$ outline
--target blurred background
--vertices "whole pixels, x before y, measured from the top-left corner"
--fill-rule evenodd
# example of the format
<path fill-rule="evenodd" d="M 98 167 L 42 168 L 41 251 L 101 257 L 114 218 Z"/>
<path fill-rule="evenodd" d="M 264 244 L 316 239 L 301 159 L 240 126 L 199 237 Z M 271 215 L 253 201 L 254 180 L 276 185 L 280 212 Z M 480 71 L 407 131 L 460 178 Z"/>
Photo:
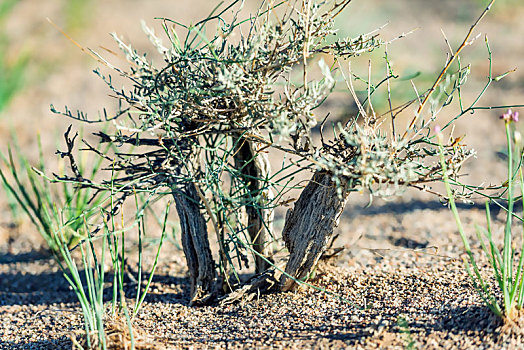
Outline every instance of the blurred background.
<path fill-rule="evenodd" d="M 220 2 L 208 0 L 150 0 L 146 1 L 132 0 L 0 0 L 0 139 L 0 150 L 5 153 L 8 143 L 15 145 L 31 162 L 38 159 L 37 134 L 41 136 L 43 153 L 50 172 L 57 168 L 56 148 L 64 148 L 62 134 L 70 123 L 77 130 L 87 126 L 49 112 L 51 103 L 61 111 L 66 104 L 71 111 L 81 110 L 97 120 L 97 113 L 104 108 L 113 110 L 115 103 L 105 85 L 91 70 L 98 68 L 108 71 L 61 33 L 56 27 L 61 29 L 82 46 L 95 50 L 125 66 L 125 62 L 108 51 L 119 52 L 109 33 L 115 32 L 140 52 L 147 52 L 160 64 L 159 60 L 141 29 L 140 20 L 144 21 L 159 33 L 163 32 L 157 17 L 168 17 L 184 23 L 191 23 L 205 17 Z M 449 51 L 443 33 L 454 49 L 458 47 L 471 25 L 478 17 L 489 1 L 481 0 L 400 0 L 396 1 L 376 0 L 354 0 L 337 20 L 341 35 L 357 36 L 384 27 L 380 32 L 383 39 L 392 40 L 404 33 L 413 32 L 404 38 L 395 41 L 388 46 L 388 55 L 396 73 L 408 80 L 414 78 L 419 92 L 429 88 L 443 66 Z M 488 55 L 484 41 L 487 34 L 493 54 L 493 75 L 497 76 L 518 67 L 516 71 L 492 85 L 480 102 L 480 106 L 516 104 L 524 104 L 524 2 L 520 0 L 498 0 L 493 9 L 476 30 L 477 40 L 462 52 L 462 65 L 472 64 L 466 99 L 472 101 L 488 78 Z M 497 118 L 503 110 L 477 112 L 461 120 L 455 135 L 466 134 L 466 143 L 478 151 L 478 159 L 473 161 L 468 171 L 476 184 L 504 181 L 504 164 L 496 155 L 504 144 L 504 131 Z M 381 59 L 384 55 L 383 49 L 355 61 L 352 65 L 356 73 L 366 76 L 369 58 Z M 407 83 L 406 88 L 394 91 L 393 99 L 398 102 L 413 98 L 413 91 Z M 336 109 L 350 108 L 352 104 L 350 95 L 346 93 L 330 104 Z M 0 199 L 0 222 L 4 223 L 10 221 L 8 206 L 1 194 Z M 379 113 L 387 111 L 387 100 L 375 99 L 374 104 Z M 246 0 L 245 7 L 248 11 L 255 10 L 261 3 L 257 0 Z M 376 70 L 373 76 L 383 77 L 385 72 Z M 411 200 L 409 196 L 396 199 L 405 202 Z M 364 195 L 360 202 L 368 200 Z"/>

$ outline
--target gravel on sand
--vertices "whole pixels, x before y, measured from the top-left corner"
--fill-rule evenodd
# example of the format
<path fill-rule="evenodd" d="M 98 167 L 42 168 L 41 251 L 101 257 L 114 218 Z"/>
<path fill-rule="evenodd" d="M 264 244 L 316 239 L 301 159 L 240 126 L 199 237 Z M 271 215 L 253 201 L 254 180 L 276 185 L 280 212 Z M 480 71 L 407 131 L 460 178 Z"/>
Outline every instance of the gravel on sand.
<path fill-rule="evenodd" d="M 346 247 L 337 260 L 321 263 L 311 284 L 325 291 L 305 287 L 293 292 L 257 296 L 251 300 L 235 304 L 200 307 L 188 307 L 189 288 L 181 253 L 172 246 L 165 246 L 170 258 L 162 260 L 145 303 L 134 321 L 137 343 L 143 348 L 159 349 L 172 348 L 258 348 L 263 349 L 314 348 L 398 349 L 411 348 L 438 349 L 494 348 L 522 348 L 522 336 L 518 327 L 509 327 L 492 315 L 482 303 L 463 267 L 452 223 L 435 226 L 435 222 L 449 222 L 449 211 L 436 208 L 408 208 L 400 213 L 382 212 L 379 208 L 369 217 L 355 210 L 355 215 L 346 215 L 342 220 L 339 239 Z M 43 349 L 72 348 L 71 337 L 79 339 L 82 333 L 82 317 L 74 296 L 53 260 L 35 252 L 28 240 L 20 238 L 0 247 L 0 349 Z M 482 211 L 470 210 L 468 225 L 482 215 Z M 118 333 L 118 322 L 108 321 L 108 333 Z M 133 287 L 128 292 L 129 303 L 134 301 Z M 347 235 L 344 230 L 350 227 L 353 233 Z"/>

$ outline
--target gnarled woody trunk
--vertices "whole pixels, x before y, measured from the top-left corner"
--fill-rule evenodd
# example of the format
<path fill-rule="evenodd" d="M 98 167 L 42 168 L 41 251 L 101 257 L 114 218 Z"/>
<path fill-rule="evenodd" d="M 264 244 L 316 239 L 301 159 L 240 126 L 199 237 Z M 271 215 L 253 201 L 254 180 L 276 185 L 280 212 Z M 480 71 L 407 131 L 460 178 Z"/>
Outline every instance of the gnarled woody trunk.
<path fill-rule="evenodd" d="M 277 288 L 288 291 L 296 284 L 289 276 L 299 279 L 307 277 L 324 251 L 344 209 L 349 193 L 349 183 L 343 183 L 339 190 L 330 172 L 320 171 L 315 173 L 300 195 L 293 208 L 288 210 L 282 235 L 286 246 L 290 253 L 285 270 L 286 274 L 282 274 L 275 268 L 268 270 L 269 264 L 263 259 L 257 256 L 255 261 L 257 274 L 265 273 L 242 290 L 248 293 L 257 290 L 265 290 Z M 201 199 L 194 183 L 187 183 L 176 187 L 173 192 L 182 230 L 182 242 L 191 278 L 191 304 L 204 304 L 212 300 L 215 296 L 216 271 L 210 248 L 205 220 L 201 210 Z M 264 207 L 264 196 L 268 198 L 272 195 L 268 189 L 264 189 L 263 180 L 269 173 L 266 156 L 257 152 L 254 144 L 239 138 L 235 161 L 247 186 L 249 199 L 257 198 L 253 205 L 247 206 L 246 211 L 248 215 L 248 229 L 254 249 L 262 255 L 266 256 L 267 240 L 274 210 Z M 231 300 L 244 294 L 240 291 L 233 295 Z M 275 283 L 279 277 L 281 283 Z"/>
<path fill-rule="evenodd" d="M 296 202 L 293 209 L 288 209 L 282 236 L 290 255 L 285 270 L 287 274 L 297 279 L 301 279 L 307 276 L 325 250 L 334 229 L 338 224 L 349 194 L 348 183 L 341 184 L 342 188 L 337 191 L 337 186 L 329 172 L 319 171 L 314 174 Z M 295 285 L 294 281 L 283 274 L 280 279 L 281 290 L 289 290 Z M 342 192 L 342 196 L 337 195 Z"/>
<path fill-rule="evenodd" d="M 191 281 L 191 304 L 195 305 L 199 305 L 207 303 L 214 297 L 215 269 L 215 265 L 210 248 L 205 220 L 200 210 L 200 204 L 201 201 L 194 183 L 187 183 L 173 191 L 174 198 L 181 226 L 183 248 L 189 270 Z"/>
<path fill-rule="evenodd" d="M 269 235 L 272 229 L 273 213 L 273 209 L 266 206 L 266 203 L 271 202 L 272 195 L 272 191 L 264 185 L 264 179 L 268 179 L 270 166 L 267 155 L 256 150 L 258 144 L 247 140 L 239 135 L 237 135 L 236 151 L 234 156 L 236 166 L 240 171 L 244 182 L 248 190 L 245 195 L 248 203 L 253 203 L 246 206 L 247 220 L 247 228 L 253 248 L 259 255 L 255 255 L 255 271 L 257 274 L 263 272 L 270 266 L 266 259 L 270 259 L 267 250 L 267 246 Z"/>
<path fill-rule="evenodd" d="M 302 279 L 309 274 L 325 250 L 343 211 L 349 194 L 350 184 L 346 182 L 341 184 L 342 196 L 338 197 L 339 192 L 330 172 L 320 171 L 314 174 L 296 202 L 293 209 L 288 210 L 283 232 L 283 239 L 290 253 L 285 269 L 286 274 L 281 273 L 282 267 L 280 263 L 254 278 L 249 283 L 222 300 L 223 304 L 233 303 L 269 290 L 291 290 L 295 284 L 294 280 L 289 278 L 288 275 L 296 279 Z"/>

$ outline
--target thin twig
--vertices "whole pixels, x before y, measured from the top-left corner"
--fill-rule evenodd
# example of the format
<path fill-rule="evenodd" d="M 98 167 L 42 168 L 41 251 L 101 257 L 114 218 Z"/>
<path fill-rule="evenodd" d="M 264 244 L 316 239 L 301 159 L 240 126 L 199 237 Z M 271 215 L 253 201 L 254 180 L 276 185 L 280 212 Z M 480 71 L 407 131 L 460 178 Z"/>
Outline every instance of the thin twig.
<path fill-rule="evenodd" d="M 455 60 L 464 48 L 469 45 L 469 40 L 474 30 L 489 11 L 496 0 L 491 0 L 489 4 L 470 28 L 462 43 L 455 52 L 450 58 L 445 66 L 429 90 L 421 104 L 417 110 L 413 119 L 412 119 L 402 137 L 403 140 L 412 128 L 418 119 L 423 109 L 427 102 L 441 82 L 445 74 Z"/>

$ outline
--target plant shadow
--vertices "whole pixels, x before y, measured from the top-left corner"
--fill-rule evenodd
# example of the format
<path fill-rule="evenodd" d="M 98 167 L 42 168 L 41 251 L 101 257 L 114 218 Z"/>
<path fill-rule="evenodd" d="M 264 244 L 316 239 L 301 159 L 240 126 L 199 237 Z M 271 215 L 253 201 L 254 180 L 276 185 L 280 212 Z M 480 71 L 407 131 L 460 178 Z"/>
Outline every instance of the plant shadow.
<path fill-rule="evenodd" d="M 19 343 L 12 341 L 0 341 L 0 349 L 9 349 L 14 350 L 21 349 L 50 349 L 48 350 L 73 349 L 73 344 L 68 336 L 62 336 L 51 340 L 42 340 L 25 342 Z"/>
<path fill-rule="evenodd" d="M 434 323 L 429 326 L 425 323 L 420 325 L 416 323 L 409 324 L 412 328 L 421 327 L 427 331 L 439 330 L 457 334 L 468 332 L 482 333 L 486 334 L 490 333 L 497 334 L 497 329 L 503 325 L 503 321 L 494 314 L 487 306 L 481 305 L 476 305 L 474 306 L 468 306 L 456 307 L 448 309 L 444 309 L 440 316 L 436 318 Z"/>
<path fill-rule="evenodd" d="M 9 264 L 28 263 L 22 271 L 18 270 L 14 271 L 0 272 L 0 305 L 49 305 L 61 303 L 77 303 L 77 298 L 61 271 L 57 269 L 56 262 L 47 256 L 37 252 L 26 252 L 18 254 L 0 254 L 0 264 Z M 189 279 L 185 277 L 165 275 L 154 275 L 151 286 L 145 300 L 149 302 L 153 301 L 188 305 L 190 300 L 190 288 Z M 131 279 L 127 273 L 124 278 L 124 291 L 127 298 L 135 298 L 137 294 L 136 276 Z M 104 289 L 104 299 L 111 300 L 113 291 L 112 284 L 114 275 L 106 272 L 105 281 L 107 285 Z M 79 268 L 78 272 L 83 285 L 86 286 L 85 270 Z M 148 277 L 145 273 L 142 277 L 142 285 L 141 292 L 143 293 Z"/>
<path fill-rule="evenodd" d="M 428 201 L 415 199 L 405 203 L 393 202 L 385 202 L 381 204 L 374 204 L 371 206 L 367 207 L 360 205 L 348 205 L 343 214 L 351 218 L 361 216 L 372 216 L 380 214 L 405 214 L 420 210 L 432 210 L 434 211 L 449 210 L 446 205 L 439 201 L 435 200 Z M 458 202 L 456 205 L 459 210 L 485 210 L 485 204 L 476 202 L 472 204 Z M 495 204 L 490 204 L 490 212 L 493 217 L 497 216 L 501 210 L 501 207 Z M 522 201 L 517 201 L 514 205 L 514 210 L 518 212 L 522 211 Z"/>
<path fill-rule="evenodd" d="M 175 304 L 179 304 L 187 306 L 190 304 L 190 285 L 189 278 L 185 277 L 167 275 L 165 274 L 159 275 L 155 274 L 152 279 L 150 287 L 144 301 L 147 302 L 157 302 Z M 126 278 L 125 281 L 125 292 L 126 298 L 136 299 L 137 293 L 137 283 Z M 142 278 L 142 283 L 141 294 L 145 289 L 148 277 L 145 273 Z M 136 276 L 134 278 L 136 281 Z"/>
<path fill-rule="evenodd" d="M 50 259 L 50 254 L 43 251 L 30 251 L 25 253 L 13 254 L 8 252 L 0 254 L 0 264 L 21 263 L 31 262 L 36 261 Z"/>

